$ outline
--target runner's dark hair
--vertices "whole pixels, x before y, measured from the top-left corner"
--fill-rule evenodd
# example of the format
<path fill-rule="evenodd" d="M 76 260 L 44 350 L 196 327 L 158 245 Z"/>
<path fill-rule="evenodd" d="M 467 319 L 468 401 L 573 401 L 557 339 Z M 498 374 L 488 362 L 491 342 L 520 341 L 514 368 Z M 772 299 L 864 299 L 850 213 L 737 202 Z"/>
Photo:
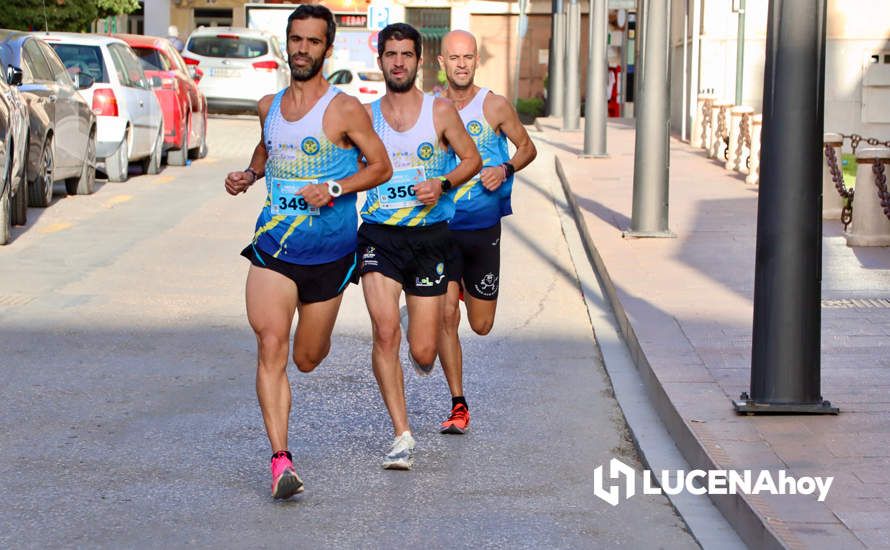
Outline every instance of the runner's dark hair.
<path fill-rule="evenodd" d="M 377 41 L 378 57 L 382 57 L 386 42 L 391 39 L 398 40 L 413 40 L 415 54 L 418 58 L 421 57 L 422 49 L 421 34 L 413 27 L 405 23 L 395 23 L 387 26 L 379 32 Z"/>
<path fill-rule="evenodd" d="M 336 25 L 333 14 L 327 7 L 316 4 L 302 4 L 294 10 L 288 18 L 286 33 L 286 40 L 290 32 L 291 22 L 295 20 L 304 20 L 312 18 L 324 20 L 327 24 L 325 49 L 331 46 L 334 42 L 336 30 Z"/>

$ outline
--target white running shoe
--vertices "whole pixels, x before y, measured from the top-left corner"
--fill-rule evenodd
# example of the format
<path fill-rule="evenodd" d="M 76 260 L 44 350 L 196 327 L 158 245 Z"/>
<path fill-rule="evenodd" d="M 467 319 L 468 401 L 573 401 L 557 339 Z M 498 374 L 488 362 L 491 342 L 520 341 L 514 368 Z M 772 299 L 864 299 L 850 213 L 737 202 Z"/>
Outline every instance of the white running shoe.
<path fill-rule="evenodd" d="M 382 465 L 384 469 L 406 470 L 410 470 L 413 464 L 413 453 L 415 446 L 415 441 L 410 432 L 406 431 L 399 436 L 395 438 L 389 451 L 385 456 Z"/>
<path fill-rule="evenodd" d="M 430 365 L 422 365 L 416 361 L 410 351 L 410 345 L 409 347 L 408 356 L 415 371 L 420 376 L 425 377 L 431 374 L 435 365 L 435 359 Z M 407 341 L 409 319 L 407 307 L 408 306 L 404 305 L 400 308 L 400 325 Z"/>

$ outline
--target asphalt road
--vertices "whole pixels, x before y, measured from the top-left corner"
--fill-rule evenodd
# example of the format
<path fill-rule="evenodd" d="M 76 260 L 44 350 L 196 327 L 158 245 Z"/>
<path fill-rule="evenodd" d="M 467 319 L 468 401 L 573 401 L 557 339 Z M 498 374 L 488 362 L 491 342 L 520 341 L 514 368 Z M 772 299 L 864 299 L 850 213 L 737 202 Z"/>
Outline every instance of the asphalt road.
<path fill-rule="evenodd" d="M 393 437 L 370 367 L 370 325 L 359 288 L 347 289 L 329 358 L 311 375 L 289 369 L 294 396 L 290 443 L 307 492 L 285 503 L 269 497 L 269 450 L 254 392 L 255 342 L 244 313 L 243 287 L 248 263 L 237 254 L 251 236 L 264 191 L 259 185 L 237 199 L 224 194 L 224 173 L 245 166 L 260 128 L 250 117 L 217 117 L 210 120 L 210 156 L 187 167 L 167 167 L 159 176 L 133 176 L 129 182 L 101 184 L 93 196 L 57 197 L 49 209 L 29 209 L 29 225 L 13 229 L 13 242 L 0 251 L 0 547 L 329 547 L 684 548 L 697 546 L 664 496 L 638 495 L 613 508 L 593 495 L 592 469 L 616 456 L 640 467 L 604 371 L 551 195 L 558 187 L 551 166 L 531 166 L 515 185 L 514 216 L 504 220 L 501 299 L 495 330 L 485 339 L 464 331 L 465 390 L 474 419 L 468 436 L 442 436 L 436 430 L 451 404 L 441 371 L 424 380 L 405 369 L 409 411 L 418 444 L 414 471 L 383 471 L 379 462 Z"/>

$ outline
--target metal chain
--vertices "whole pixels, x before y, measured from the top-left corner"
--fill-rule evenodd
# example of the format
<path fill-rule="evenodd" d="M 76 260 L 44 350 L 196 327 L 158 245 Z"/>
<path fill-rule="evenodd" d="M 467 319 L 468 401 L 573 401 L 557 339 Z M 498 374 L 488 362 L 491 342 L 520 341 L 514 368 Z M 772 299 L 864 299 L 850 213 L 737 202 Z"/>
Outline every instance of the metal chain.
<path fill-rule="evenodd" d="M 844 134 L 840 134 L 843 139 L 850 139 L 851 143 L 851 147 L 854 154 L 861 141 L 865 141 L 868 145 L 875 146 L 882 146 L 890 148 L 890 140 L 886 141 L 881 141 L 876 138 L 866 138 L 858 134 L 852 134 L 848 135 Z"/>
<path fill-rule="evenodd" d="M 842 211 L 841 218 L 845 232 L 852 219 L 852 204 L 854 197 L 854 189 L 846 187 L 842 170 L 838 167 L 838 161 L 833 144 L 824 144 L 824 152 L 831 177 L 838 193 L 844 200 L 844 205 Z"/>
<path fill-rule="evenodd" d="M 712 102 L 707 100 L 703 102 L 702 110 L 703 109 L 702 136 L 702 142 L 705 143 L 710 126 L 711 122 L 711 112 Z"/>
<path fill-rule="evenodd" d="M 886 178 L 884 164 L 884 159 L 877 159 L 873 165 L 873 171 L 875 184 L 877 188 L 878 195 L 882 209 L 886 217 L 890 220 L 890 192 L 887 191 Z"/>
<path fill-rule="evenodd" d="M 751 143 L 749 123 L 749 114 L 744 112 L 741 116 L 740 125 L 740 133 L 736 153 L 736 159 L 741 159 L 745 149 L 747 146 L 750 155 L 750 149 Z M 746 157 L 746 163 L 749 161 Z"/>

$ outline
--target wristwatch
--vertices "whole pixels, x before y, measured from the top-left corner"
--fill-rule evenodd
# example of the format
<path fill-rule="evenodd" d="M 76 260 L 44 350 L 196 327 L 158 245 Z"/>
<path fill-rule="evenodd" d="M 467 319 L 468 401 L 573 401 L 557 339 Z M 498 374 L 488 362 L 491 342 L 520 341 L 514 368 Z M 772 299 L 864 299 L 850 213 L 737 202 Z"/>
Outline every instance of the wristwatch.
<path fill-rule="evenodd" d="M 443 193 L 448 191 L 452 188 L 452 184 L 448 179 L 447 177 L 441 176 L 439 178 L 441 182 L 441 188 Z"/>
<path fill-rule="evenodd" d="M 506 177 L 508 178 L 514 174 L 515 173 L 515 169 L 511 163 L 510 162 L 506 162 L 501 165 L 505 168 Z"/>
<path fill-rule="evenodd" d="M 249 173 L 253 175 L 254 179 L 254 183 L 255 182 L 261 177 L 259 175 L 252 167 L 248 166 L 244 171 L 245 173 Z"/>
<path fill-rule="evenodd" d="M 343 192 L 342 186 L 337 181 L 333 180 L 328 180 L 326 183 L 330 195 L 335 198 L 341 196 Z"/>

